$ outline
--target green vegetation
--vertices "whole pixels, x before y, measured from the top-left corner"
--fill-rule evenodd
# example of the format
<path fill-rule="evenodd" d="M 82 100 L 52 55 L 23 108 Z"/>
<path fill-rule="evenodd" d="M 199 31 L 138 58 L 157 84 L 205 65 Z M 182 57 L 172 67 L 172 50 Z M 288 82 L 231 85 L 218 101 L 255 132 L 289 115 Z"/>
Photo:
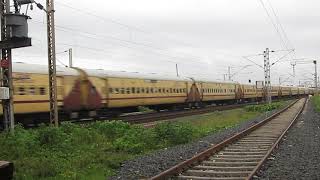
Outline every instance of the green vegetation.
<path fill-rule="evenodd" d="M 265 112 L 274 110 L 279 108 L 285 103 L 281 102 L 273 102 L 275 103 L 260 105 L 250 105 L 245 107 L 245 110 L 249 112 Z"/>
<path fill-rule="evenodd" d="M 14 134 L 8 133 L 0 133 L 0 159 L 14 162 L 16 168 L 15 179 L 98 179 L 103 179 L 114 174 L 116 169 L 120 168 L 120 163 L 133 157 L 159 149 L 191 141 L 195 138 L 192 127 L 188 124 L 179 123 L 175 124 L 164 123 L 159 125 L 152 129 L 147 129 L 140 126 L 131 126 L 126 123 L 118 121 L 113 121 L 109 122 L 98 122 L 83 126 L 67 123 L 62 124 L 59 128 L 49 127 L 44 126 L 36 129 L 28 130 L 23 129 L 21 126 L 17 126 Z"/>
<path fill-rule="evenodd" d="M 152 112 L 155 111 L 145 106 L 138 106 L 138 111 L 141 112 L 146 112 L 144 113 L 148 112 Z"/>
<path fill-rule="evenodd" d="M 248 108 L 241 108 L 232 110 L 217 112 L 178 119 L 174 122 L 161 123 L 150 129 L 147 129 L 140 126 L 130 126 L 129 124 L 118 121 L 102 122 L 97 122 L 85 125 L 77 125 L 68 123 L 64 123 L 58 128 L 43 126 L 37 129 L 25 130 L 21 126 L 17 126 L 14 134 L 8 133 L 0 133 L 0 159 L 14 162 L 16 168 L 15 175 L 15 179 L 103 179 L 113 175 L 123 161 L 130 159 L 134 157 L 160 149 L 180 144 L 187 143 L 196 139 L 214 132 L 234 126 L 249 119 L 253 118 L 262 113 L 259 111 L 249 111 Z"/>
<path fill-rule="evenodd" d="M 320 96 L 313 96 L 312 99 L 312 101 L 315 107 L 316 111 L 320 112 Z"/>

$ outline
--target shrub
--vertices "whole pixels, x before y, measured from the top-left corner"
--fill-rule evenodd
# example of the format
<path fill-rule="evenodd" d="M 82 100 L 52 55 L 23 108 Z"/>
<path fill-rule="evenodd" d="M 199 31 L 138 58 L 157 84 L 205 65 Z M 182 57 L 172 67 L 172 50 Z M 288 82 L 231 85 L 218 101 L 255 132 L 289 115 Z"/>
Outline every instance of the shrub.
<path fill-rule="evenodd" d="M 118 151 L 122 151 L 132 153 L 141 153 L 153 148 L 155 147 L 153 147 L 155 140 L 152 131 L 149 130 L 149 131 L 142 127 L 138 126 L 132 126 L 132 128 L 127 131 L 126 132 L 123 136 L 116 139 L 114 143 L 113 142 L 114 148 Z"/>
<path fill-rule="evenodd" d="M 120 121 L 108 121 L 110 122 L 104 121 L 106 122 L 96 122 L 89 126 L 90 127 L 97 130 L 98 133 L 102 133 L 107 138 L 111 140 L 115 139 L 124 135 L 130 128 L 130 124 Z"/>
<path fill-rule="evenodd" d="M 157 125 L 156 126 L 154 129 L 157 140 L 160 141 L 164 142 L 164 144 L 172 145 L 177 144 L 187 143 L 188 142 L 194 138 L 194 128 L 188 123 L 184 123 L 180 122 L 178 123 L 164 122 L 166 123 L 161 123 Z"/>
<path fill-rule="evenodd" d="M 312 101 L 315 107 L 316 111 L 320 112 L 320 96 L 313 96 L 312 99 Z"/>
<path fill-rule="evenodd" d="M 249 112 L 265 112 L 274 110 L 280 107 L 281 105 L 281 103 L 277 103 L 279 102 L 270 104 L 258 105 L 250 105 L 245 107 L 244 109 Z"/>

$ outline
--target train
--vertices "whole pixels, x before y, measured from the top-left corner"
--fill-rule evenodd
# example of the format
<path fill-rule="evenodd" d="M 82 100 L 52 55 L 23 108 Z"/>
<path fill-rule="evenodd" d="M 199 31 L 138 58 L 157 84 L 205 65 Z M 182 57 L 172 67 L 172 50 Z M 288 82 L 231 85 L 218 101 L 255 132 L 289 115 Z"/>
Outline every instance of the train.
<path fill-rule="evenodd" d="M 57 76 L 57 97 L 59 113 L 60 118 L 68 120 L 86 117 L 91 117 L 111 115 L 118 115 L 125 112 L 136 112 L 139 106 L 144 106 L 159 111 L 167 109 L 186 108 L 196 108 L 212 104 L 239 103 L 249 101 L 260 101 L 264 99 L 266 95 L 265 90 L 255 84 L 242 84 L 235 82 L 222 82 L 195 78 L 162 76 L 155 74 L 147 74 L 111 71 L 100 69 L 88 69 L 82 68 L 57 66 L 56 70 Z M 13 90 L 15 119 L 21 123 L 48 120 L 49 108 L 49 96 L 48 69 L 46 65 L 31 64 L 25 63 L 13 63 Z M 289 97 L 307 95 L 315 93 L 315 89 L 311 88 L 290 86 L 272 86 L 271 91 L 271 95 L 273 99 L 285 97 Z"/>

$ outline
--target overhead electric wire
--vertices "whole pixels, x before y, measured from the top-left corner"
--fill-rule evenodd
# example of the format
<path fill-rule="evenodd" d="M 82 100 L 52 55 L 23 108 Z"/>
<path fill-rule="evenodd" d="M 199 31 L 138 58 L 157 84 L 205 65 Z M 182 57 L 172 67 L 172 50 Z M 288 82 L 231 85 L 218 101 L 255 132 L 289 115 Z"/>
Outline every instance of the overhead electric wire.
<path fill-rule="evenodd" d="M 122 39 L 111 36 L 109 36 L 83 31 L 76 29 L 58 25 L 55 25 L 56 29 L 62 31 L 73 33 L 77 33 L 81 36 L 93 39 L 100 40 L 100 41 L 102 40 L 101 37 L 118 41 L 127 42 L 125 43 L 133 44 L 137 46 L 142 46 L 147 47 L 152 49 L 156 49 L 162 51 L 167 51 L 168 53 L 172 53 L 167 50 L 166 50 L 148 45 L 148 44 L 139 43 L 132 41 Z M 172 58 L 186 60 L 190 60 L 198 63 L 200 62 L 204 63 L 201 60 L 197 59 L 188 58 L 184 57 L 179 57 L 152 51 L 150 50 L 142 50 L 144 51 L 148 51 L 154 54 L 167 56 Z M 117 45 L 128 48 L 133 49 L 133 47 L 121 44 L 115 44 Z M 43 24 L 43 22 L 37 21 L 33 21 L 37 23 Z M 107 41 L 102 41 L 107 43 L 111 43 L 113 42 Z M 88 35 L 92 35 L 90 36 L 86 36 Z M 96 36 L 94 37 L 90 37 L 92 36 Z M 86 35 L 84 35 L 85 33 Z M 98 38 L 99 37 L 101 38 Z"/>
<path fill-rule="evenodd" d="M 275 28 L 276 32 L 278 35 L 282 44 L 285 49 L 289 49 L 283 38 L 281 33 L 278 27 L 274 22 L 274 21 L 265 5 L 263 1 L 264 0 L 259 0 L 259 1 L 261 4 L 269 19 L 274 28 Z"/>
<path fill-rule="evenodd" d="M 93 51 L 97 53 L 106 54 L 110 56 L 107 58 L 117 60 L 122 59 L 120 58 L 115 59 L 117 58 L 112 57 L 112 55 L 117 54 L 113 51 L 109 51 L 105 49 L 94 48 L 86 46 L 81 45 L 73 44 L 62 42 L 56 42 L 56 44 L 65 46 L 70 47 L 74 47 L 78 48 L 85 49 Z M 196 67 L 194 63 L 186 62 L 179 62 L 179 64 L 192 64 L 193 66 L 193 68 L 202 69 L 204 68 L 202 67 Z M 143 58 L 145 56 L 143 56 L 136 54 L 131 53 L 127 56 L 134 56 L 139 58 Z M 176 62 L 175 61 L 165 60 L 160 60 L 164 62 L 172 63 L 176 64 Z M 44 42 L 38 39 L 34 39 L 41 42 L 41 43 L 45 43 Z M 158 57 L 159 59 L 164 58 L 162 57 Z M 203 65 L 205 65 L 204 63 Z"/>
<path fill-rule="evenodd" d="M 294 47 L 292 43 L 288 37 L 288 36 L 285 30 L 284 31 L 284 27 L 283 27 L 279 17 L 276 12 L 272 5 L 273 4 L 269 1 L 271 0 L 267 0 L 268 3 L 271 9 L 273 14 L 275 17 L 275 19 L 283 34 L 283 36 L 286 40 L 289 46 L 293 49 L 294 49 Z M 294 59 L 295 57 L 295 50 L 293 53 L 294 55 L 290 54 L 289 54 L 291 57 L 291 59 Z"/>
<path fill-rule="evenodd" d="M 267 0 L 268 3 L 272 11 L 274 16 L 275 16 L 276 21 L 278 24 L 284 36 L 284 37 L 287 41 L 290 47 L 291 45 L 291 48 L 295 48 L 294 47 L 287 35 L 286 31 L 284 29 L 278 16 L 270 1 L 271 0 Z"/>
<path fill-rule="evenodd" d="M 79 13 L 81 13 L 97 18 L 106 22 L 107 22 L 119 25 L 128 29 L 129 29 L 146 34 L 154 34 L 154 33 L 143 30 L 142 28 L 131 25 L 126 24 L 110 18 L 104 17 L 106 16 L 101 16 L 95 13 L 91 10 L 87 8 L 88 9 L 85 9 L 77 8 L 71 5 L 58 1 L 56 3 L 71 9 Z M 172 40 L 172 39 L 162 35 L 159 35 L 171 41 L 176 41 L 176 43 L 182 44 L 186 45 L 187 43 L 175 40 Z M 189 56 L 190 56 L 190 54 L 182 53 L 185 54 Z"/>

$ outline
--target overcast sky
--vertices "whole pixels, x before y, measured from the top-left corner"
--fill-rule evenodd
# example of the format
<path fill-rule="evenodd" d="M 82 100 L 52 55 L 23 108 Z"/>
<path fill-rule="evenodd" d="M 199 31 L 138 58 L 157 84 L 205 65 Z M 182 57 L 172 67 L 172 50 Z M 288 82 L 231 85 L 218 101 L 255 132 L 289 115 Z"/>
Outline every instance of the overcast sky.
<path fill-rule="evenodd" d="M 242 56 L 261 54 L 267 47 L 273 50 L 295 49 L 295 52 L 272 67 L 272 84 L 278 84 L 280 76 L 284 84 L 292 84 L 290 58 L 320 58 L 319 49 L 320 36 L 319 11 L 320 2 L 315 0 L 300 1 L 296 0 L 262 0 L 281 35 L 283 40 L 280 37 L 259 0 L 120 0 L 92 0 L 88 1 L 70 0 L 55 0 L 56 38 L 57 64 L 68 64 L 68 53 L 62 53 L 69 48 L 73 48 L 74 56 L 74 65 L 80 67 L 148 73 L 175 75 L 175 64 L 178 64 L 180 76 L 183 76 L 216 80 L 223 80 L 224 76 L 228 71 L 228 66 L 232 66 L 231 73 L 236 73 L 231 79 L 241 82 L 263 80 L 263 69 L 246 60 Z M 46 64 L 47 60 L 45 13 L 34 7 L 33 11 L 27 11 L 32 18 L 29 22 L 29 34 L 33 39 L 33 47 L 13 50 L 13 61 Z M 296 65 L 296 82 L 303 81 L 311 81 L 314 67 L 311 63 Z M 271 53 L 271 63 L 287 53 L 286 51 Z M 263 66 L 263 56 L 254 56 L 249 59 Z M 277 21 L 277 17 L 280 21 L 285 35 Z M 45 5 L 45 0 L 38 0 L 41 4 Z M 273 14 L 273 9 L 277 16 Z M 248 65 L 253 65 L 244 69 Z"/>

